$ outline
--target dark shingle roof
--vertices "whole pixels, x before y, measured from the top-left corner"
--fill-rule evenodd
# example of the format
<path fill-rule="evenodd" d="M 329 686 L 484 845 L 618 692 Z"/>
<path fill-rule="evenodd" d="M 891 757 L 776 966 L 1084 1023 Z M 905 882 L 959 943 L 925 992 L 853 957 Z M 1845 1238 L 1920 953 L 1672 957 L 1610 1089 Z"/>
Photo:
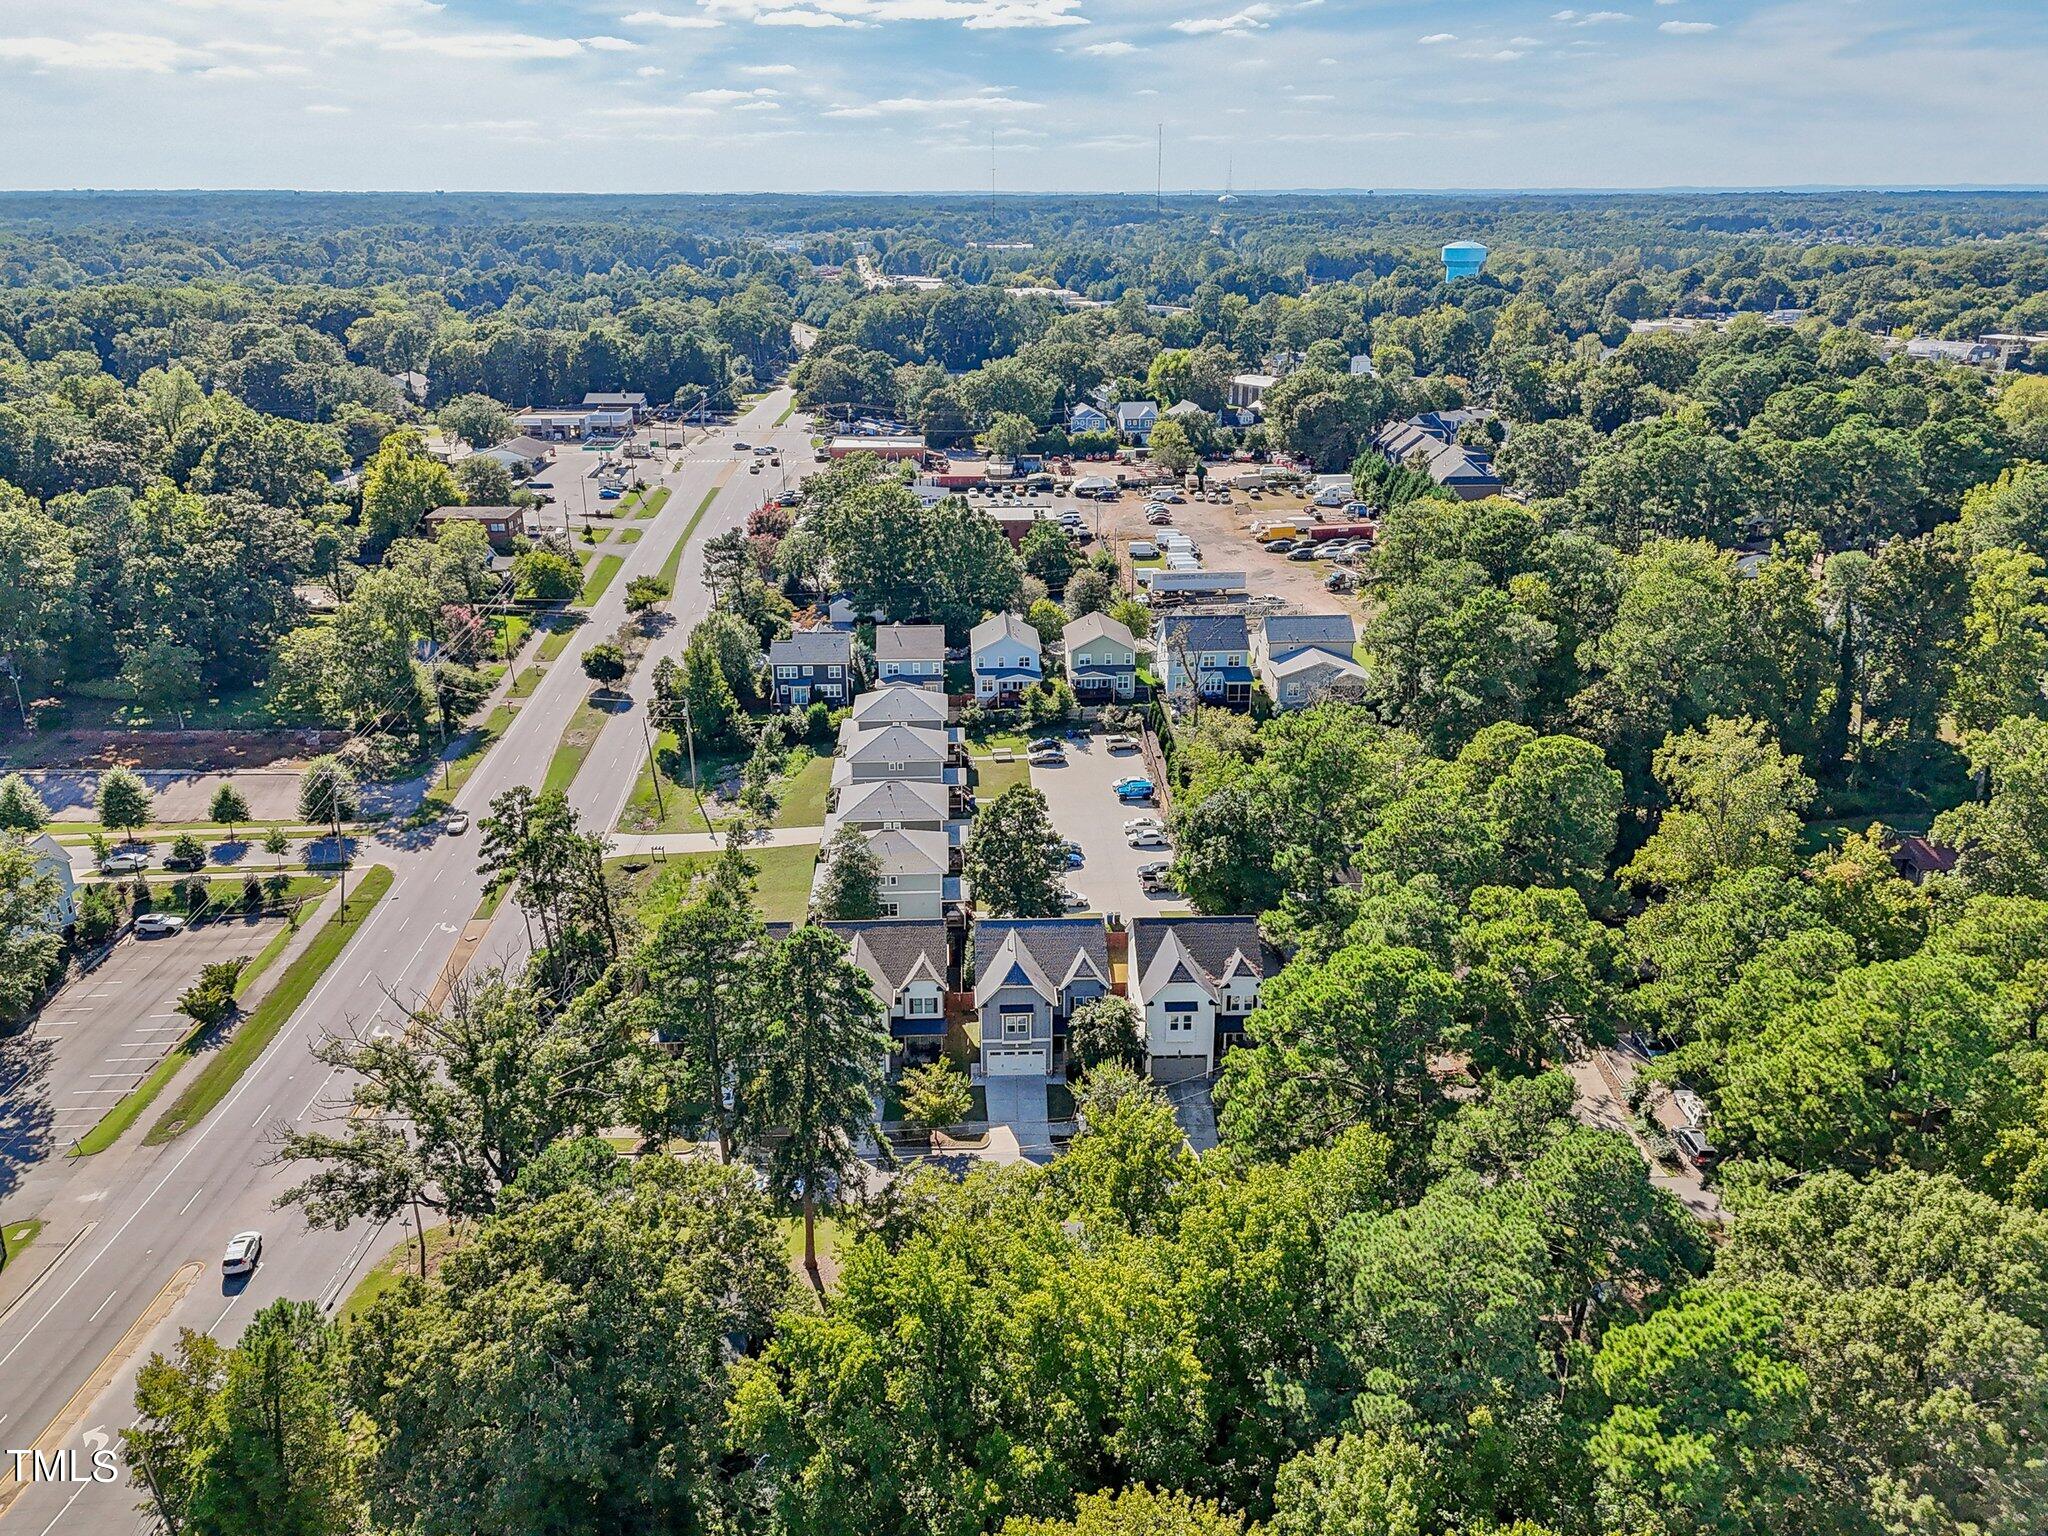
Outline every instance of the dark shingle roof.
<path fill-rule="evenodd" d="M 822 630 L 798 631 L 772 642 L 769 649 L 770 664 L 795 665 L 850 664 L 852 652 L 852 636 L 846 631 Z"/>
<path fill-rule="evenodd" d="M 874 634 L 874 650 L 877 661 L 926 660 L 943 660 L 945 648 L 943 627 L 936 625 L 877 625 Z"/>
<path fill-rule="evenodd" d="M 949 958 L 946 926 L 942 919 L 881 919 L 858 921 L 829 921 L 820 925 L 842 938 L 851 950 L 864 951 L 880 974 L 872 978 L 894 995 L 921 956 L 929 963 L 943 986 L 947 980 Z M 766 925 L 771 938 L 785 938 L 794 925 L 784 923 Z"/>
<path fill-rule="evenodd" d="M 1273 614 L 1264 619 L 1264 639 L 1267 652 L 1276 656 L 1307 646 L 1339 647 L 1346 655 L 1350 653 L 1356 638 L 1353 620 L 1346 614 L 1309 614 L 1287 615 Z"/>
<path fill-rule="evenodd" d="M 1071 970 L 1077 953 L 1085 953 L 1106 982 L 1110 976 L 1106 932 L 1100 918 L 1062 918 L 1034 919 L 987 919 L 976 922 L 974 936 L 977 991 L 1008 934 L 1014 933 L 1056 988 Z"/>
<path fill-rule="evenodd" d="M 1221 977 L 1233 954 L 1241 952 L 1263 980 L 1272 977 L 1282 965 L 1281 957 L 1262 938 L 1255 918 L 1248 916 L 1187 916 L 1159 918 L 1141 917 L 1131 919 L 1133 958 L 1131 969 L 1134 976 L 1143 977 L 1169 931 L 1175 934 L 1186 953 L 1202 968 L 1211 984 Z"/>
<path fill-rule="evenodd" d="M 1248 649 L 1248 634 L 1245 616 L 1241 613 L 1195 613 L 1170 615 L 1162 622 L 1169 649 L 1184 649 L 1196 655 L 1204 651 L 1227 650 L 1242 651 Z"/>

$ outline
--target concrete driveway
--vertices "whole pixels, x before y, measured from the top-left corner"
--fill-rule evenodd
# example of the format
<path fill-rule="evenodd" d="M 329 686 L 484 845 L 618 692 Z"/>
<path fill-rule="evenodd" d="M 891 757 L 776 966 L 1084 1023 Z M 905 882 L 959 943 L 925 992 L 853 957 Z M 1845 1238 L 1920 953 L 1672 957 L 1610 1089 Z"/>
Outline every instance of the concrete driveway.
<path fill-rule="evenodd" d="M 992 1076 L 985 1079 L 984 1086 L 990 1128 L 1005 1127 L 1015 1136 L 1021 1155 L 1032 1162 L 1049 1162 L 1054 1156 L 1047 1110 L 1047 1082 L 1042 1076 Z"/>
<path fill-rule="evenodd" d="M 1068 883 L 1089 902 L 1089 911 L 1116 912 L 1127 918 L 1189 911 L 1188 903 L 1175 896 L 1157 897 L 1143 890 L 1137 872 L 1143 864 L 1172 859 L 1172 848 L 1136 849 L 1129 846 L 1122 828 L 1126 820 L 1142 814 L 1162 814 L 1158 806 L 1125 806 L 1109 787 L 1119 778 L 1147 773 L 1143 756 L 1137 752 L 1110 752 L 1099 735 L 1086 741 L 1066 743 L 1067 764 L 1062 767 L 1033 767 L 1032 782 L 1046 797 L 1051 820 L 1062 835 L 1081 844 L 1084 864 L 1067 872 Z"/>

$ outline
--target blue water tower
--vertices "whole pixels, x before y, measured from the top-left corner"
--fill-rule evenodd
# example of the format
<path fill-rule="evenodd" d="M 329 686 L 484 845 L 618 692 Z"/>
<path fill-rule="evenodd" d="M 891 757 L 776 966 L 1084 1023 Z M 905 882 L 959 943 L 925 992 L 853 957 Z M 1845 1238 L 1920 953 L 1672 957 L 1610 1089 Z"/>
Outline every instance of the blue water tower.
<path fill-rule="evenodd" d="M 1441 251 L 1446 282 L 1479 275 L 1488 255 L 1487 247 L 1473 242 L 1461 241 L 1445 245 Z"/>

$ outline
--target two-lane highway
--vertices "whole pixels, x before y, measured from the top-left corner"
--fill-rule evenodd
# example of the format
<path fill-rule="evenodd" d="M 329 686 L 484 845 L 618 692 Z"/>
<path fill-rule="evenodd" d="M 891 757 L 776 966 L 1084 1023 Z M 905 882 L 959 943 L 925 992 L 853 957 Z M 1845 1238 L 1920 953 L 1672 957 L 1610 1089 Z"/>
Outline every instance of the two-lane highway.
<path fill-rule="evenodd" d="M 309 1047 L 323 1031 L 401 1013 L 433 990 L 482 896 L 474 837 L 393 835 L 364 849 L 364 860 L 392 866 L 393 888 L 305 1004 L 207 1121 L 162 1148 L 143 1148 L 136 1132 L 115 1150 L 76 1164 L 38 1211 L 7 1209 L 0 1221 L 42 1214 L 49 1224 L 38 1244 L 70 1245 L 0 1323 L 0 1448 L 89 1449 L 130 1421 L 134 1367 L 187 1326 L 231 1340 L 256 1309 L 283 1295 L 334 1304 L 368 1261 L 397 1239 L 394 1231 L 310 1232 L 296 1211 L 271 1208 L 291 1174 L 270 1162 L 277 1133 L 326 1115 L 345 1087 L 312 1059 Z M 506 788 L 537 783 L 588 686 L 578 663 L 583 650 L 623 623 L 626 583 L 657 572 L 708 492 L 718 495 L 694 529 L 656 655 L 676 648 L 705 610 L 699 550 L 712 536 L 740 525 L 770 485 L 747 471 L 732 442 L 776 440 L 792 470 L 806 450 L 803 425 L 774 428 L 790 397 L 778 390 L 755 404 L 738 422 L 692 444 L 679 468 L 663 477 L 671 498 L 625 555 L 625 566 L 463 790 L 459 804 L 474 817 Z M 36 1483 L 12 1488 L 0 1456 L 0 1518 L 29 1533 L 132 1530 L 136 1492 L 127 1485 Z M 644 758 L 637 717 L 654 657 L 644 661 L 633 709 L 613 719 L 578 777 L 573 795 L 588 819 L 607 831 Z M 217 1266 L 228 1236 L 247 1227 L 266 1233 L 264 1263 L 247 1285 L 224 1285 Z M 496 922 L 484 959 L 518 954 L 518 918 Z"/>

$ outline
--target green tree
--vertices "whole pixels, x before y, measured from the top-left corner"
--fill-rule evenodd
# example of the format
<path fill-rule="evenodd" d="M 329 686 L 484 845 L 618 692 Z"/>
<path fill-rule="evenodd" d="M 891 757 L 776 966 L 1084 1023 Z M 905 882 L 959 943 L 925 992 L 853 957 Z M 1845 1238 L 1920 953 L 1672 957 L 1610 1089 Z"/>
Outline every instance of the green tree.
<path fill-rule="evenodd" d="M 1441 1094 L 1429 1063 L 1453 1036 L 1458 996 L 1455 981 L 1417 950 L 1342 947 L 1322 963 L 1299 957 L 1267 983 L 1246 1030 L 1246 1044 L 1226 1056 L 1218 1094 L 1222 1109 L 1218 1126 L 1225 1139 L 1269 1156 L 1330 1143 L 1350 1127 L 1362 1125 L 1387 1134 L 1400 1146 L 1425 1137 Z"/>
<path fill-rule="evenodd" d="M 96 810 L 102 825 L 116 829 L 131 837 L 138 828 L 147 825 L 152 815 L 153 795 L 139 775 L 126 767 L 116 766 L 103 771 L 99 778 L 95 796 Z"/>
<path fill-rule="evenodd" d="M 1580 1047 L 1612 1040 L 1612 961 L 1606 930 L 1589 916 L 1579 894 L 1570 889 L 1488 887 L 1475 891 L 1455 944 L 1462 1007 L 1470 1029 L 1474 1065 L 1489 1071 L 1539 1072 L 1562 1056 L 1577 1055 Z"/>
<path fill-rule="evenodd" d="M 1078 1500 L 1072 1520 L 1011 1516 L 1000 1528 L 1000 1536 L 1244 1536 L 1245 1517 L 1231 1514 L 1213 1502 L 1198 1500 L 1180 1492 L 1150 1490 L 1140 1485 L 1110 1493 L 1087 1494 Z"/>
<path fill-rule="evenodd" d="M 857 1167 L 856 1142 L 875 1130 L 875 1103 L 889 1044 L 869 981 L 837 936 L 818 926 L 795 929 L 770 955 L 760 997 L 767 1023 L 760 1054 L 750 1075 L 749 1110 L 753 1133 L 764 1141 L 771 1186 L 800 1203 L 804 1225 L 804 1265 L 814 1285 L 823 1290 L 816 1257 L 815 1214 L 834 1184 Z"/>
<path fill-rule="evenodd" d="M 1154 465 L 1178 477 L 1192 472 L 1201 460 L 1184 425 L 1176 419 L 1163 418 L 1156 423 L 1147 440 L 1147 456 Z"/>
<path fill-rule="evenodd" d="M 1707 881 L 1719 875 L 1760 866 L 1788 868 L 1796 861 L 1802 811 L 1813 798 L 1814 787 L 1801 770 L 1799 759 L 1785 755 L 1755 720 L 1713 718 L 1698 730 L 1672 736 L 1656 754 L 1655 772 L 1671 801 L 1652 836 L 1623 872 L 1635 884 L 1674 889 Z"/>
<path fill-rule="evenodd" d="M 1091 567 L 1076 571 L 1068 580 L 1063 591 L 1063 606 L 1075 617 L 1108 610 L 1116 595 L 1111 576 Z"/>
<path fill-rule="evenodd" d="M 0 479 L 0 657 L 5 657 L 16 673 L 15 685 L 27 691 L 48 677 L 50 664 L 69 637 L 77 594 L 73 531 Z"/>
<path fill-rule="evenodd" d="M 1609 1332 L 1593 1364 L 1593 1377 L 1607 1407 L 1586 1448 L 1598 1472 L 1597 1500 L 1601 1518 L 1613 1528 L 1662 1536 L 1730 1536 L 1783 1528 L 1802 1490 L 1801 1451 L 1809 1405 L 1807 1377 L 1785 1355 L 1778 1311 L 1763 1298 L 1736 1289 L 1688 1294 L 1644 1321 Z"/>
<path fill-rule="evenodd" d="M 1502 770 L 1483 784 L 1488 819 L 1500 841 L 1504 873 L 1511 882 L 1534 885 L 1569 885 L 1585 893 L 1602 880 L 1615 841 L 1623 802 L 1623 780 L 1595 746 L 1574 736 L 1552 735 L 1532 738 L 1520 745 Z M 1463 756 L 1470 756 L 1490 733 L 1482 731 Z M 1493 732 L 1514 729 L 1498 725 Z"/>
<path fill-rule="evenodd" d="M 2048 461 L 2048 380 L 2032 375 L 2011 375 L 2005 380 L 1996 404 L 1996 414 L 2019 456 L 2033 461 Z"/>
<path fill-rule="evenodd" d="M 1029 417 L 1013 412 L 1004 411 L 996 413 L 978 439 L 981 447 L 991 458 L 1013 460 L 1028 451 L 1038 432 Z"/>
<path fill-rule="evenodd" d="M 1061 524 L 1049 518 L 1042 518 L 1033 522 L 1020 545 L 1019 554 L 1025 570 L 1045 583 L 1047 588 L 1057 591 L 1065 587 L 1077 564 L 1073 541 Z"/>
<path fill-rule="evenodd" d="M 1026 615 L 1027 621 L 1038 635 L 1042 648 L 1049 648 L 1058 643 L 1069 617 L 1062 608 L 1048 598 L 1040 598 L 1032 603 Z"/>
<path fill-rule="evenodd" d="M 406 1285 L 380 1299 L 351 1348 L 351 1397 L 372 1415 L 363 1479 L 369 1526 L 430 1536 L 520 1536 L 541 1527 L 564 1533 L 717 1529 L 725 1502 L 720 1466 L 734 1339 L 764 1336 L 789 1279 L 781 1242 L 743 1172 L 659 1156 L 638 1160 L 623 1193 L 574 1185 L 525 1203 L 482 1227 L 432 1283 Z"/>
<path fill-rule="evenodd" d="M 625 600 L 628 613 L 643 614 L 661 603 L 670 595 L 668 583 L 650 575 L 631 578 L 625 589 Z"/>
<path fill-rule="evenodd" d="M 17 771 L 0 778 L 0 830 L 32 835 L 41 831 L 50 818 L 48 808 L 31 785 Z"/>
<path fill-rule="evenodd" d="M 209 820 L 227 827 L 230 841 L 236 841 L 237 826 L 250 818 L 249 806 L 241 791 L 230 781 L 224 780 L 216 789 L 209 803 L 208 816 Z"/>
<path fill-rule="evenodd" d="M 62 892 L 56 878 L 39 868 L 35 859 L 17 839 L 0 836 L 0 1018 L 15 1019 L 39 995 L 54 969 L 63 944 L 56 917 Z"/>
<path fill-rule="evenodd" d="M 512 571 L 515 593 L 523 600 L 546 602 L 560 601 L 575 596 L 580 588 L 577 567 L 573 561 L 553 549 L 535 548 L 523 551 L 514 557 Z"/>
<path fill-rule="evenodd" d="M 297 813 L 302 822 L 328 826 L 331 836 L 339 840 L 342 821 L 352 820 L 359 812 L 360 798 L 354 772 L 336 756 L 326 755 L 311 760 L 301 774 L 297 798 Z"/>
<path fill-rule="evenodd" d="M 450 398 L 437 411 L 436 418 L 443 431 L 477 449 L 489 448 L 512 437 L 514 426 L 510 412 L 496 401 L 483 394 L 467 393 Z"/>
<path fill-rule="evenodd" d="M 385 540 L 415 532 L 428 512 L 440 507 L 458 504 L 462 499 L 460 488 L 448 468 L 427 454 L 418 432 L 403 428 L 387 436 L 363 468 L 362 489 L 364 520 L 374 538 Z"/>
<path fill-rule="evenodd" d="M 202 967 L 200 975 L 179 997 L 176 1005 L 179 1012 L 203 1028 L 216 1028 L 237 1012 L 236 987 L 247 961 L 238 958 L 208 963 Z"/>
<path fill-rule="evenodd" d="M 1398 1430 L 1343 1433 L 1279 1467 L 1274 1496 L 1273 1536 L 1380 1536 L 1385 1533 L 1438 1529 L 1438 1510 L 1451 1497 L 1436 1456 Z"/>
<path fill-rule="evenodd" d="M 2048 678 L 2048 565 L 2039 556 L 2016 550 L 1991 548 L 1978 552 L 1971 560 L 1970 606 L 1964 618 L 1964 639 L 1956 670 L 1952 708 L 1957 724 L 1966 731 L 1989 731 L 2011 715 L 2037 715 L 2042 712 L 2044 679 Z"/>
<path fill-rule="evenodd" d="M 501 507 L 510 504 L 514 492 L 510 471 L 498 460 L 480 455 L 473 455 L 459 462 L 454 471 L 455 479 L 460 488 L 464 505 L 484 507 Z"/>
<path fill-rule="evenodd" d="M 183 729 L 186 710 L 202 693 L 201 658 L 193 649 L 161 636 L 129 654 L 122 663 L 121 678 L 138 704 L 151 715 L 169 711 Z"/>
<path fill-rule="evenodd" d="M 1958 850 L 1957 874 L 1970 889 L 1995 894 L 2048 898 L 2048 723 L 2034 717 L 2014 716 L 1988 732 L 1969 738 L 1966 747 L 1972 770 L 1989 785 L 1986 798 L 1942 812 L 1934 821 L 1933 834 L 1938 840 Z"/>
<path fill-rule="evenodd" d="M 943 1131 L 969 1118 L 973 1109 L 972 1086 L 966 1073 L 942 1056 L 935 1061 L 904 1071 L 901 1081 L 901 1094 L 904 1118 L 927 1133 Z"/>
<path fill-rule="evenodd" d="M 1142 1068 L 1146 1052 L 1143 1019 L 1135 1004 L 1125 997 L 1110 994 L 1084 1003 L 1069 1018 L 1067 1048 L 1070 1067 L 1085 1074 L 1105 1065 L 1118 1065 L 1133 1069 Z"/>
<path fill-rule="evenodd" d="M 850 824 L 841 827 L 826 844 L 821 857 L 823 872 L 813 906 L 822 920 L 855 920 L 875 918 L 883 914 L 881 864 L 864 832 Z"/>
<path fill-rule="evenodd" d="M 1007 786 L 997 798 L 980 809 L 970 828 L 963 857 L 963 870 L 979 907 L 989 913 L 1031 917 L 1059 915 L 1065 867 L 1064 844 L 1052 824 L 1043 794 L 1025 783 Z"/>
<path fill-rule="evenodd" d="M 611 690 L 627 676 L 628 668 L 625 653 L 619 644 L 602 640 L 587 647 L 581 656 L 581 668 L 587 678 L 603 690 Z"/>

